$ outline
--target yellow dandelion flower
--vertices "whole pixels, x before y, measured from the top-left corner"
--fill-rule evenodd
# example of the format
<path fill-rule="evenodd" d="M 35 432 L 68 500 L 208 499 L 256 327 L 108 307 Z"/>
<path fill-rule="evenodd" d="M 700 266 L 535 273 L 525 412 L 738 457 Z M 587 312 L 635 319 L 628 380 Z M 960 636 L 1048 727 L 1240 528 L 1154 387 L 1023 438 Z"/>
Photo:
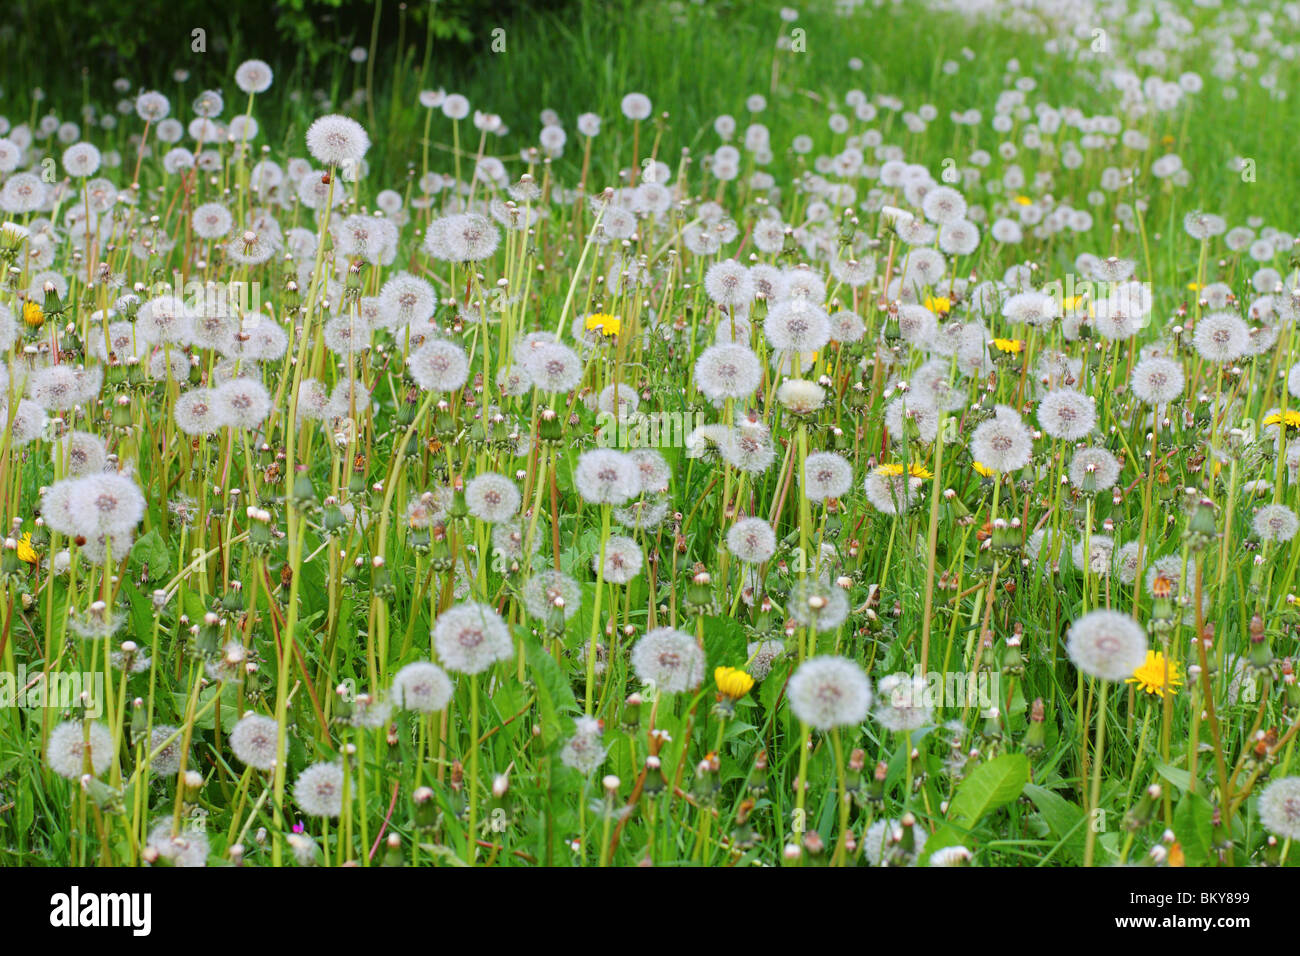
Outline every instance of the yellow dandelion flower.
<path fill-rule="evenodd" d="M 32 535 L 30 532 L 23 535 L 17 542 L 16 552 L 19 560 L 25 563 L 34 565 L 38 563 L 39 559 L 37 553 L 32 544 Z"/>
<path fill-rule="evenodd" d="M 1287 410 L 1285 413 L 1277 412 L 1267 416 L 1263 420 L 1263 425 L 1283 425 L 1287 431 L 1300 429 L 1300 411 L 1294 410 Z"/>
<path fill-rule="evenodd" d="M 904 471 L 903 465 L 896 463 L 886 463 L 876 467 L 873 473 L 879 476 L 891 478 L 901 476 Z"/>
<path fill-rule="evenodd" d="M 720 693 L 726 697 L 736 700 L 741 698 L 748 694 L 753 687 L 755 682 L 752 676 L 746 672 L 737 668 L 722 666 L 715 669 L 714 677 Z"/>
<path fill-rule="evenodd" d="M 1167 691 L 1176 690 L 1182 683 L 1178 662 L 1167 660 L 1162 652 L 1148 650 L 1145 662 L 1134 671 L 1134 676 L 1126 679 L 1126 683 L 1138 685 L 1146 693 L 1163 697 Z"/>
<path fill-rule="evenodd" d="M 921 479 L 929 479 L 933 477 L 933 473 L 923 465 L 914 463 L 908 466 L 908 472 L 911 477 Z"/>
<path fill-rule="evenodd" d="M 994 474 L 993 470 L 985 466 L 980 461 L 973 461 L 973 467 L 975 471 L 983 477 L 990 477 Z"/>
<path fill-rule="evenodd" d="M 44 324 L 45 320 L 45 316 L 40 305 L 33 301 L 29 301 L 24 304 L 22 311 L 22 320 L 29 327 L 34 328 L 38 328 Z"/>
<path fill-rule="evenodd" d="M 1022 206 L 1028 206 L 1032 204 L 1032 200 L 1030 197 L 1023 195 L 1017 195 L 1014 200 L 1018 204 Z"/>
<path fill-rule="evenodd" d="M 946 297 L 930 296 L 925 299 L 924 307 L 937 314 L 942 313 L 948 313 L 951 309 L 951 303 L 950 298 Z"/>
<path fill-rule="evenodd" d="M 1022 340 L 1001 338 L 994 338 L 991 343 L 1000 351 L 1007 354 L 1019 354 L 1023 351 L 1025 344 Z"/>
<path fill-rule="evenodd" d="M 1188 290 L 1197 291 L 1201 289 L 1200 283 L 1195 282 L 1191 282 L 1186 285 Z"/>
<path fill-rule="evenodd" d="M 594 313 L 585 318 L 585 327 L 588 331 L 599 330 L 603 336 L 615 336 L 621 331 L 621 319 L 614 315 L 603 313 Z"/>

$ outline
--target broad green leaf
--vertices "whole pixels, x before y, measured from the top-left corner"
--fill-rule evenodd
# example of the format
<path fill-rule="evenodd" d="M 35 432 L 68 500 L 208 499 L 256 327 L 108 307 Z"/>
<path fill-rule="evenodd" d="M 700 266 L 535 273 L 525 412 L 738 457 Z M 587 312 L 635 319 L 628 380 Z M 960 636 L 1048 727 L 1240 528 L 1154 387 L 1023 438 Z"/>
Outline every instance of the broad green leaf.
<path fill-rule="evenodd" d="M 1213 809 L 1208 801 L 1199 794 L 1188 792 L 1180 800 L 1174 814 L 1174 830 L 1183 851 L 1186 866 L 1202 866 L 1209 862 L 1212 846 L 1212 825 Z"/>
<path fill-rule="evenodd" d="M 1016 799 L 1029 779 L 1030 771 L 1029 760 L 1022 754 L 1005 754 L 979 766 L 960 785 L 950 807 L 948 819 L 959 827 L 970 829 L 990 810 Z"/>

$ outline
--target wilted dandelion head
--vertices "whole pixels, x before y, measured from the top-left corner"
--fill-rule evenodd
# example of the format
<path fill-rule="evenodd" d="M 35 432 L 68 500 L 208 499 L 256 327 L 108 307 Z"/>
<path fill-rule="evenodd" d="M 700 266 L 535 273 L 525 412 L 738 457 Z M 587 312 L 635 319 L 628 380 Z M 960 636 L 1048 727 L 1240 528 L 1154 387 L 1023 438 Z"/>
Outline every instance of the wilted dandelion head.
<path fill-rule="evenodd" d="M 307 147 L 312 156 L 323 165 L 334 167 L 354 167 L 361 162 L 370 146 L 370 140 L 364 128 L 356 121 L 338 114 L 332 114 L 317 118 L 308 129 L 306 136 Z"/>
<path fill-rule="evenodd" d="M 153 728 L 149 745 L 149 751 L 153 756 L 151 763 L 151 771 L 162 776 L 174 776 L 179 772 L 181 764 L 181 753 L 182 735 L 177 732 L 178 728 L 168 725 L 158 725 Z"/>
<path fill-rule="evenodd" d="M 522 364 L 536 387 L 544 392 L 567 393 L 577 386 L 582 377 L 583 361 L 572 349 L 562 343 L 542 341 L 523 351 Z"/>
<path fill-rule="evenodd" d="M 852 467 L 844 457 L 832 452 L 817 452 L 807 456 L 803 474 L 803 492 L 810 501 L 822 501 L 829 498 L 840 498 L 850 489 L 853 480 Z"/>
<path fill-rule="evenodd" d="M 1300 840 L 1300 775 L 1273 779 L 1258 797 L 1258 811 L 1261 824 L 1276 837 L 1289 840 Z"/>
<path fill-rule="evenodd" d="M 1182 365 L 1174 359 L 1161 356 L 1151 356 L 1140 360 L 1134 368 L 1130 382 L 1131 391 L 1141 402 L 1151 405 L 1163 405 L 1176 399 L 1182 394 L 1185 378 Z"/>
<path fill-rule="evenodd" d="M 1114 486 L 1118 480 L 1121 466 L 1115 456 L 1106 449 L 1098 447 L 1088 447 L 1075 451 L 1069 467 L 1069 477 L 1072 484 L 1083 492 L 1091 494 L 1108 490 Z"/>
<path fill-rule="evenodd" d="M 146 504 L 143 494 L 138 486 L 131 478 L 117 472 L 105 472 L 68 480 L 73 482 L 69 490 L 72 512 L 80 528 L 76 533 L 88 537 L 98 534 L 118 535 L 131 532 L 144 516 Z"/>
<path fill-rule="evenodd" d="M 46 748 L 47 763 L 54 772 L 70 780 L 80 779 L 86 771 L 86 758 L 89 757 L 89 765 L 94 776 L 98 777 L 108 769 L 113 754 L 113 737 L 108 727 L 95 721 L 84 726 L 81 721 L 67 721 L 57 725 L 50 733 Z"/>
<path fill-rule="evenodd" d="M 924 678 L 903 673 L 895 673 L 881 678 L 877 685 L 875 715 L 878 722 L 887 729 L 896 732 L 915 730 L 931 722 L 933 709 L 929 702 L 927 684 Z"/>
<path fill-rule="evenodd" d="M 575 732 L 564 745 L 561 751 L 561 760 L 564 765 L 575 769 L 584 775 L 594 772 L 604 761 L 607 752 L 601 742 L 602 734 L 601 721 L 587 715 L 575 719 Z"/>
<path fill-rule="evenodd" d="M 1037 410 L 1038 420 L 1044 433 L 1051 437 L 1067 441 L 1075 441 L 1088 435 L 1095 427 L 1097 418 L 1094 399 L 1090 396 L 1069 388 L 1060 388 L 1047 393 L 1040 402 Z"/>
<path fill-rule="evenodd" d="M 809 577 L 795 582 L 788 597 L 786 612 L 797 624 L 822 632 L 833 630 L 841 625 L 848 616 L 849 608 L 848 598 L 843 588 L 837 585 Z"/>
<path fill-rule="evenodd" d="M 769 429 L 760 423 L 753 424 L 743 423 L 727 431 L 726 437 L 718 446 L 719 455 L 732 467 L 748 474 L 760 474 L 768 469 L 775 459 L 775 447 Z"/>
<path fill-rule="evenodd" d="M 976 427 L 971 436 L 970 451 L 973 458 L 989 469 L 999 472 L 1017 471 L 1028 463 L 1032 453 L 1032 435 L 1019 414 L 1008 406 L 998 406 L 992 419 L 988 419 Z"/>
<path fill-rule="evenodd" d="M 160 821 L 151 829 L 146 842 L 147 848 L 175 867 L 206 867 L 209 845 L 206 835 L 195 829 L 174 830 L 174 821 L 169 818 Z"/>
<path fill-rule="evenodd" d="M 468 358 L 463 349 L 453 343 L 441 340 L 429 340 L 408 357 L 408 369 L 413 380 L 424 390 L 438 392 L 455 392 L 465 384 L 469 374 Z"/>
<path fill-rule="evenodd" d="M 550 620 L 558 616 L 562 619 L 568 619 L 576 613 L 581 604 L 581 588 L 575 580 L 559 571 L 548 569 L 534 574 L 525 584 L 522 590 L 522 598 L 529 614 L 544 621 Z"/>
<path fill-rule="evenodd" d="M 1225 363 L 1235 361 L 1249 351 L 1251 344 L 1250 328 L 1244 320 L 1230 312 L 1214 312 L 1204 316 L 1197 322 L 1193 335 L 1193 345 L 1200 356 L 1210 363 Z"/>
<path fill-rule="evenodd" d="M 865 720 L 872 704 L 873 696 L 869 681 L 859 665 L 844 657 L 827 655 L 809 658 L 799 666 L 789 680 L 787 691 L 793 713 L 800 721 L 819 730 L 830 730 L 837 727 L 857 725 Z"/>
<path fill-rule="evenodd" d="M 723 344 L 709 346 L 700 354 L 695 367 L 695 384 L 709 401 L 746 398 L 755 392 L 762 380 L 762 367 L 757 356 L 744 344 Z"/>
<path fill-rule="evenodd" d="M 574 482 L 580 495 L 588 503 L 622 505 L 641 491 L 639 468 L 628 454 L 610 449 L 596 449 L 582 453 L 574 470 Z"/>
<path fill-rule="evenodd" d="M 893 442 L 904 443 L 914 439 L 926 444 L 932 443 L 937 436 L 938 430 L 939 413 L 930 394 L 914 394 L 893 399 L 885 409 L 884 421 Z"/>
<path fill-rule="evenodd" d="M 792 298 L 781 301 L 770 307 L 764 322 L 764 331 L 769 343 L 774 349 L 797 352 L 813 352 L 825 346 L 829 340 L 831 329 L 830 318 L 820 306 L 802 298 Z"/>
<path fill-rule="evenodd" d="M 393 703 L 398 708 L 425 713 L 441 711 L 451 699 L 453 688 L 450 678 L 440 667 L 428 661 L 416 661 L 401 668 L 394 677 L 390 696 Z"/>
<path fill-rule="evenodd" d="M 266 62 L 256 59 L 252 59 L 242 62 L 235 72 L 235 83 L 244 93 L 253 94 L 265 92 L 271 85 L 273 78 L 273 72 L 271 68 Z"/>
<path fill-rule="evenodd" d="M 672 474 L 671 470 L 661 452 L 652 448 L 639 448 L 627 453 L 636 466 L 639 477 L 639 486 L 642 493 L 650 492 L 654 493 L 667 491 Z"/>
<path fill-rule="evenodd" d="M 66 472 L 71 478 L 104 471 L 108 458 L 107 447 L 102 439 L 93 433 L 81 431 L 72 431 L 59 440 L 57 453 Z"/>
<path fill-rule="evenodd" d="M 671 627 L 660 627 L 648 631 L 635 645 L 631 654 L 631 663 L 638 677 L 643 681 L 652 682 L 661 693 L 682 693 L 698 686 L 705 674 L 705 655 L 693 636 Z"/>
<path fill-rule="evenodd" d="M 748 269 L 733 259 L 727 259 L 714 264 L 705 273 L 704 285 L 706 293 L 714 303 L 724 306 L 736 307 L 748 304 L 754 298 L 754 286 Z"/>
<path fill-rule="evenodd" d="M 1272 542 L 1283 542 L 1290 541 L 1300 529 L 1300 520 L 1292 509 L 1280 504 L 1271 504 L 1260 508 L 1253 517 L 1253 528 L 1261 540 Z"/>
<path fill-rule="evenodd" d="M 757 681 L 763 681 L 770 673 L 774 662 L 784 654 L 785 648 L 783 641 L 772 639 L 766 639 L 748 643 L 746 650 L 747 659 L 746 668 L 751 676 Z"/>
<path fill-rule="evenodd" d="M 473 516 L 486 522 L 498 522 L 507 520 L 517 512 L 521 499 L 520 493 L 512 480 L 500 474 L 488 472 L 477 476 L 468 483 L 465 490 L 466 505 Z"/>
<path fill-rule="evenodd" d="M 192 436 L 208 435 L 217 431 L 222 425 L 214 395 L 215 390 L 207 388 L 194 388 L 180 395 L 175 404 L 174 417 L 177 427 L 186 434 Z"/>
<path fill-rule="evenodd" d="M 825 402 L 825 390 L 815 382 L 802 379 L 788 379 L 777 388 L 776 398 L 786 409 L 795 414 L 808 415 L 820 409 Z"/>
<path fill-rule="evenodd" d="M 311 765 L 301 772 L 295 782 L 293 792 L 295 801 L 303 812 L 309 816 L 323 818 L 335 818 L 341 814 L 344 791 L 344 775 L 341 765 L 333 762 L 319 762 Z"/>
<path fill-rule="evenodd" d="M 1105 680 L 1118 681 L 1126 679 L 1145 662 L 1148 647 L 1146 634 L 1140 624 L 1126 614 L 1104 609 L 1087 612 L 1069 627 L 1067 650 L 1069 656 L 1079 670 L 1088 675 Z"/>
<path fill-rule="evenodd" d="M 728 531 L 726 540 L 728 549 L 739 560 L 748 564 L 760 564 L 770 560 L 775 553 L 777 541 L 775 533 L 769 523 L 758 517 L 738 519 Z"/>
<path fill-rule="evenodd" d="M 621 110 L 627 118 L 636 121 L 647 119 L 650 115 L 652 110 L 651 101 L 645 94 L 634 92 L 625 95 L 621 102 Z"/>
<path fill-rule="evenodd" d="M 514 645 L 508 628 L 494 608 L 485 604 L 467 602 L 450 607 L 438 617 L 433 632 L 435 647 L 443 665 L 449 670 L 476 675 L 498 661 L 509 659 L 514 654 Z"/>
<path fill-rule="evenodd" d="M 229 740 L 232 751 L 237 759 L 247 766 L 266 771 L 273 769 L 276 760 L 278 733 L 278 724 L 274 719 L 249 712 L 242 717 L 235 725 L 230 734 Z"/>
<path fill-rule="evenodd" d="M 603 578 L 607 582 L 620 585 L 628 583 L 640 573 L 644 560 L 640 545 L 631 537 L 612 535 L 604 542 L 605 554 Z M 592 558 L 593 572 L 597 568 L 599 561 L 599 554 Z"/>
<path fill-rule="evenodd" d="M 212 403 L 216 421 L 223 426 L 240 429 L 253 429 L 262 424 L 271 410 L 273 403 L 270 393 L 260 381 L 240 376 L 225 382 L 212 390 Z"/>
<path fill-rule="evenodd" d="M 915 499 L 923 480 L 901 465 L 892 463 L 878 466 L 870 471 L 864 481 L 864 490 L 870 504 L 880 512 L 887 515 L 898 515 L 906 512 Z"/>

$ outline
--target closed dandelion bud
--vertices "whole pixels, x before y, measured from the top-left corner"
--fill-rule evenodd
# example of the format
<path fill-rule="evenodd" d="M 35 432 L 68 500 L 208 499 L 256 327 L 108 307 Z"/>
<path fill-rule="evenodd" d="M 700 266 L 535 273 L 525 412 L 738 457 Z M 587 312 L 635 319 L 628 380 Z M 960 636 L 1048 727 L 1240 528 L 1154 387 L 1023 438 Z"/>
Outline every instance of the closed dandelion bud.
<path fill-rule="evenodd" d="M 231 589 L 221 598 L 221 606 L 224 611 L 229 614 L 237 614 L 245 609 L 245 601 L 243 595 L 242 587 L 236 587 L 237 582 L 232 582 Z"/>
<path fill-rule="evenodd" d="M 129 431 L 133 426 L 133 418 L 130 400 L 124 395 L 120 395 L 113 403 L 111 415 L 111 425 L 119 431 Z"/>
<path fill-rule="evenodd" d="M 865 761 L 865 753 L 861 748 L 857 748 L 852 751 L 848 762 L 845 787 L 847 792 L 857 799 L 860 791 L 865 787 L 864 773 Z"/>
<path fill-rule="evenodd" d="M 768 791 L 768 778 L 767 755 L 766 750 L 761 750 L 755 759 L 754 765 L 747 782 L 748 792 L 755 797 L 760 797 Z"/>
<path fill-rule="evenodd" d="M 400 836 L 396 833 L 392 833 L 387 837 L 385 853 L 381 865 L 388 867 L 399 867 L 404 866 L 405 860 Z"/>
<path fill-rule="evenodd" d="M 915 858 L 916 848 L 915 816 L 911 812 L 907 812 L 901 817 L 898 828 L 889 836 L 886 858 L 888 866 L 906 866 Z"/>
<path fill-rule="evenodd" d="M 718 756 L 716 752 L 710 752 L 696 767 L 696 775 L 693 793 L 698 803 L 702 806 L 711 806 L 715 803 L 717 796 L 721 789 L 721 785 L 718 775 L 720 765 Z"/>
<path fill-rule="evenodd" d="M 60 315 L 64 312 L 65 307 L 54 283 L 48 281 L 43 285 L 44 301 L 43 310 L 47 318 Z M 95 301 L 92 296 L 91 302 Z"/>
<path fill-rule="evenodd" d="M 888 773 L 888 764 L 882 761 L 877 763 L 870 780 L 861 795 L 859 805 L 882 806 L 884 801 L 884 786 Z"/>
<path fill-rule="evenodd" d="M 1260 676 L 1271 673 L 1274 661 L 1264 628 L 1264 624 L 1260 615 L 1256 614 L 1252 618 L 1250 624 L 1250 646 L 1249 665 L 1251 670 Z"/>
<path fill-rule="evenodd" d="M 980 733 L 984 738 L 991 741 L 1000 739 L 1002 736 L 1002 730 L 1000 722 L 1000 711 L 996 708 L 990 708 L 987 712 Z"/>
<path fill-rule="evenodd" d="M 1044 700 L 1040 697 L 1035 699 L 1031 706 L 1028 725 L 1022 745 L 1025 752 L 1031 755 L 1041 753 L 1045 747 L 1046 735 L 1046 716 Z"/>
<path fill-rule="evenodd" d="M 312 505 L 316 502 L 316 494 L 310 477 L 305 466 L 297 466 L 297 472 L 295 476 L 293 488 L 293 498 L 295 503 L 301 507 Z"/>
<path fill-rule="evenodd" d="M 1216 516 L 1213 502 L 1208 499 L 1201 498 L 1192 506 L 1189 516 L 1187 531 L 1189 542 L 1193 547 L 1204 548 L 1218 533 Z"/>
<path fill-rule="evenodd" d="M 372 578 L 371 585 L 374 593 L 381 597 L 386 598 L 393 596 L 395 589 L 391 576 L 382 558 L 376 557 L 372 563 Z"/>
<path fill-rule="evenodd" d="M 667 788 L 668 782 L 663 772 L 660 758 L 652 755 L 647 757 L 645 765 L 645 778 L 643 786 L 643 793 L 650 798 L 656 797 Z"/>
<path fill-rule="evenodd" d="M 82 777 L 80 782 L 84 791 L 95 806 L 102 810 L 114 813 L 123 812 L 122 795 L 118 790 L 88 774 Z"/>
<path fill-rule="evenodd" d="M 999 519 L 993 523 L 992 546 L 995 550 L 1006 552 L 1018 550 L 1021 544 L 1021 534 L 1019 529 L 1002 519 Z"/>
<path fill-rule="evenodd" d="M 425 829 L 431 829 L 437 825 L 438 807 L 434 792 L 431 787 L 423 786 L 413 792 L 413 799 L 415 806 L 415 826 Z"/>
<path fill-rule="evenodd" d="M 686 589 L 684 604 L 687 611 L 691 613 L 702 614 L 714 613 L 714 595 L 710 574 L 702 568 L 696 571 Z"/>
<path fill-rule="evenodd" d="M 544 409 L 539 416 L 538 427 L 538 439 L 543 442 L 556 443 L 562 440 L 564 428 L 562 421 L 553 409 Z"/>
<path fill-rule="evenodd" d="M 197 628 L 195 646 L 198 653 L 202 656 L 208 658 L 216 656 L 221 645 L 221 628 L 216 615 L 210 614 L 205 619 L 205 623 Z M 207 623 L 210 619 L 213 623 Z"/>
<path fill-rule="evenodd" d="M 438 524 L 431 529 L 431 541 L 429 545 L 430 569 L 442 573 L 452 570 L 455 558 L 448 542 L 445 526 Z"/>
<path fill-rule="evenodd" d="M 741 850 L 750 848 L 758 843 L 758 836 L 749 820 L 754 804 L 754 799 L 744 799 L 737 810 L 736 821 L 731 834 L 732 845 Z"/>
<path fill-rule="evenodd" d="M 148 714 L 143 699 L 135 698 L 132 703 L 130 734 L 132 740 L 138 740 L 148 731 Z"/>
<path fill-rule="evenodd" d="M 1281 845 L 1275 836 L 1270 834 L 1265 843 L 1263 855 L 1263 864 L 1266 866 L 1279 866 L 1281 862 Z"/>
<path fill-rule="evenodd" d="M 448 515 L 453 518 L 464 518 L 469 514 L 465 493 L 463 486 L 458 486 L 453 495 L 452 500 L 447 510 Z"/>
<path fill-rule="evenodd" d="M 633 693 L 625 701 L 621 714 L 621 725 L 624 730 L 633 731 L 639 726 L 641 706 L 644 700 L 639 693 Z"/>
<path fill-rule="evenodd" d="M 1148 825 L 1153 817 L 1162 795 L 1162 789 L 1159 784 L 1152 784 L 1143 793 L 1134 807 L 1130 809 L 1125 819 L 1125 824 L 1130 830 L 1137 831 Z"/>
<path fill-rule="evenodd" d="M 333 503 L 324 508 L 322 516 L 322 524 L 327 534 L 335 534 L 342 530 L 348 522 L 345 515 L 337 503 Z"/>
<path fill-rule="evenodd" d="M 397 425 L 405 430 L 414 421 L 419 402 L 419 391 L 413 388 L 405 396 L 403 401 L 398 405 L 395 416 Z"/>
<path fill-rule="evenodd" d="M 1002 655 L 1001 668 L 1003 674 L 1017 676 L 1024 673 L 1024 661 L 1020 649 L 1021 635 L 1017 633 L 1009 636 L 1006 640 Z"/>
<path fill-rule="evenodd" d="M 1211 820 L 1212 825 L 1211 838 L 1211 845 L 1220 851 L 1230 848 L 1232 844 L 1231 836 L 1224 824 L 1221 808 L 1215 805 Z"/>
<path fill-rule="evenodd" d="M 1292 709 L 1300 707 L 1300 682 L 1297 682 L 1292 661 L 1288 658 L 1282 663 L 1282 679 L 1287 707 Z"/>

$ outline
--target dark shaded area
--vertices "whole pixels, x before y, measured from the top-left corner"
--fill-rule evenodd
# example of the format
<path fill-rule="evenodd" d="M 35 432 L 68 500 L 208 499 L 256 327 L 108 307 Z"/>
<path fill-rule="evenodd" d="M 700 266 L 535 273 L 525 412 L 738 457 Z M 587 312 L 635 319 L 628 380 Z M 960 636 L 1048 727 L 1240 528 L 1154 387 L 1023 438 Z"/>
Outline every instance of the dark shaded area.
<path fill-rule="evenodd" d="M 88 82 L 91 87 L 123 75 L 139 86 L 163 85 L 177 69 L 187 70 L 201 83 L 208 74 L 227 78 L 230 64 L 254 57 L 269 61 L 278 72 L 293 71 L 308 80 L 325 80 L 354 47 L 371 47 L 377 6 L 379 17 L 375 46 L 377 64 L 396 63 L 402 51 L 419 66 L 426 48 L 433 48 L 443 68 L 464 62 L 473 44 L 490 42 L 491 29 L 524 12 L 563 8 L 567 0 L 385 0 L 357 3 L 338 0 L 151 0 L 87 2 L 70 6 L 43 0 L 11 0 L 0 36 L 0 54 L 9 64 L 7 79 L 14 84 L 24 73 L 49 88 Z"/>

